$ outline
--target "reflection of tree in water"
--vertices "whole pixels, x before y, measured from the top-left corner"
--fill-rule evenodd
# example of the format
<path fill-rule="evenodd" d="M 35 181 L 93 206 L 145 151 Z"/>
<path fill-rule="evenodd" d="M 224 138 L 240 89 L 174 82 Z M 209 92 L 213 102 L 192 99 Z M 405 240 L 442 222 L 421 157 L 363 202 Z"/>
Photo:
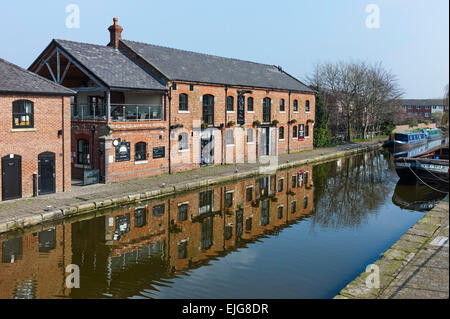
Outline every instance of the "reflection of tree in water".
<path fill-rule="evenodd" d="M 374 152 L 342 159 L 336 161 L 314 166 L 313 173 L 315 190 L 314 195 L 314 203 L 315 213 L 313 216 L 313 223 L 329 228 L 354 227 L 362 223 L 366 222 L 368 215 L 376 213 L 379 206 L 384 203 L 398 178 L 395 174 L 389 156 L 380 152 Z"/>

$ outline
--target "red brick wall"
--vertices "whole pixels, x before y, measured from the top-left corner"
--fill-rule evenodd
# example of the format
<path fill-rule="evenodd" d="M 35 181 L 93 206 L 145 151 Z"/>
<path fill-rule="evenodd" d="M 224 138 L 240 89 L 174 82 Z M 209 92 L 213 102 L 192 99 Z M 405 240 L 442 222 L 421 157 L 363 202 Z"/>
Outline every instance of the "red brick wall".
<path fill-rule="evenodd" d="M 107 134 L 109 130 L 106 125 L 92 122 L 78 122 L 72 121 L 72 156 L 73 178 L 82 179 L 83 175 L 83 168 L 77 162 L 77 140 L 82 139 L 87 140 L 92 148 L 92 133 L 91 129 L 95 125 L 96 129 L 94 135 L 94 158 L 91 159 L 94 169 L 100 168 L 100 175 L 105 177 L 105 161 L 107 166 L 108 182 L 116 182 L 135 178 L 167 173 L 168 171 L 168 143 L 167 126 L 166 122 L 160 121 L 141 123 L 115 123 L 108 126 L 113 129 Z M 112 145 L 112 141 L 119 138 L 125 142 L 130 142 L 130 161 L 116 162 L 115 149 Z M 139 142 L 145 142 L 147 145 L 147 162 L 135 162 L 135 145 Z M 153 147 L 158 147 L 164 145 L 166 154 L 165 158 L 155 159 L 152 158 L 152 153 Z M 112 155 L 112 163 L 109 161 Z M 103 138 L 108 135 L 107 139 Z"/>
<path fill-rule="evenodd" d="M 288 153 L 288 140 L 290 152 L 312 149 L 313 145 L 313 127 L 310 123 L 306 123 L 308 119 L 315 120 L 315 98 L 314 94 L 293 93 L 290 96 L 288 92 L 276 91 L 268 91 L 260 89 L 251 89 L 252 94 L 246 94 L 245 113 L 244 141 L 243 144 L 244 151 L 240 152 L 237 148 L 237 142 L 235 138 L 235 146 L 229 146 L 224 148 L 226 153 L 225 162 L 232 162 L 236 161 L 238 154 L 244 154 L 244 161 L 248 161 L 248 146 L 246 142 L 247 129 L 252 128 L 255 120 L 262 122 L 262 102 L 265 97 L 269 97 L 272 101 L 271 108 L 271 120 L 279 120 L 279 127 L 284 127 L 284 140 L 278 141 L 278 154 Z M 172 100 L 171 101 L 171 119 L 172 125 L 179 124 L 185 126 L 174 134 L 178 135 L 182 131 L 192 131 L 194 120 L 201 121 L 202 117 L 202 97 L 207 94 L 211 94 L 215 97 L 214 108 L 214 125 L 226 124 L 231 121 L 237 122 L 237 91 L 245 88 L 228 88 L 227 96 L 234 96 L 234 111 L 225 113 L 226 101 L 225 90 L 225 86 L 215 86 L 204 84 L 184 83 L 177 83 L 177 89 L 171 91 Z M 288 122 L 293 119 L 297 120 L 296 126 L 300 124 L 309 125 L 309 137 L 301 141 L 298 138 L 292 139 L 292 125 L 288 125 Z M 179 111 L 179 95 L 183 93 L 188 95 L 188 112 Z M 221 156 L 221 149 L 216 142 L 215 155 L 215 163 L 219 165 L 222 161 Z M 253 97 L 254 101 L 254 112 L 251 113 L 247 111 L 247 101 L 248 97 Z M 280 112 L 280 99 L 285 99 L 285 112 Z M 298 112 L 293 113 L 293 100 L 298 99 Z M 259 144 L 259 136 L 256 130 L 254 132 L 254 140 L 258 149 Z M 310 112 L 306 114 L 305 109 L 306 100 L 310 100 Z M 184 158 L 188 158 L 193 160 L 193 153 L 191 150 L 190 154 L 183 154 Z M 190 135 L 189 142 L 189 148 L 193 151 L 193 139 Z M 185 167 L 185 169 L 195 168 L 199 166 L 194 163 L 191 167 Z M 240 129 L 238 125 L 226 129 Z M 278 139 L 278 129 L 274 136 Z M 190 84 L 193 84 L 193 91 L 190 90 Z M 221 143 L 225 143 L 224 137 Z M 289 103 L 291 110 L 289 113 Z M 171 82 L 167 85 L 171 86 Z"/>
<path fill-rule="evenodd" d="M 38 173 L 38 155 L 43 152 L 54 152 L 55 154 L 56 192 L 69 191 L 71 186 L 70 149 L 70 97 L 60 97 L 20 95 L 0 95 L 0 134 L 0 158 L 12 154 L 20 155 L 22 158 L 22 197 L 28 197 L 33 195 L 33 173 Z M 12 129 L 12 105 L 13 101 L 21 99 L 29 100 L 34 103 L 34 129 L 23 131 Z M 58 135 L 58 131 L 64 129 L 64 138 Z M 1 193 L 1 173 L 0 175 L 0 195 Z"/>

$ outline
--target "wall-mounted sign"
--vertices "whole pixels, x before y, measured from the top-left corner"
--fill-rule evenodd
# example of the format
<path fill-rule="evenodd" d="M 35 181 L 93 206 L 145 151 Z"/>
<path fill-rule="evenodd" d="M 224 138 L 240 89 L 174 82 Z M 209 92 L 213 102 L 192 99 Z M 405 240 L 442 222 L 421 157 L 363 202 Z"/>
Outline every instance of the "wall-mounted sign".
<path fill-rule="evenodd" d="M 116 151 L 116 157 L 115 155 L 116 162 L 129 161 L 130 161 L 130 142 L 121 142 L 115 147 Z"/>
<path fill-rule="evenodd" d="M 163 147 L 154 147 L 153 150 L 153 159 L 160 158 L 164 158 L 165 156 L 165 147 L 161 146 Z"/>

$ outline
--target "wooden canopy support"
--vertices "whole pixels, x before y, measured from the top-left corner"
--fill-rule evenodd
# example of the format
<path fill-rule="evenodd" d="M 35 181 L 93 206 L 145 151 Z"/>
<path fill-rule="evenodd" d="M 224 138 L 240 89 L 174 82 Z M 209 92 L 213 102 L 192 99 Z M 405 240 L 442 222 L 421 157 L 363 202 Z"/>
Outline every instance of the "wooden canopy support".
<path fill-rule="evenodd" d="M 100 90 L 104 91 L 108 91 L 108 88 L 98 79 L 90 72 L 84 67 L 70 56 L 65 50 L 57 46 L 39 65 L 37 69 L 34 72 L 38 74 L 44 66 L 46 66 L 54 82 L 60 84 L 64 81 L 69 70 L 72 65 L 79 69 L 82 72 L 92 81 L 99 86 Z M 56 75 L 50 66 L 49 61 L 56 56 Z M 63 56 L 68 62 L 61 75 L 62 68 L 61 67 L 61 56 Z"/>

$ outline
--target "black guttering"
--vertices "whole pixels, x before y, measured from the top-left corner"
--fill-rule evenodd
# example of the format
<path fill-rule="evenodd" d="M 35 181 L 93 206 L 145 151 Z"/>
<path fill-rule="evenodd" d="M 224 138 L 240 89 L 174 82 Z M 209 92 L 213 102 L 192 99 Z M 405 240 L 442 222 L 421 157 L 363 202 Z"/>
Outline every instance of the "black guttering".
<path fill-rule="evenodd" d="M 74 90 L 73 93 L 65 93 L 47 92 L 43 92 L 23 91 L 14 91 L 0 90 L 0 95 L 27 95 L 32 96 L 32 95 L 51 96 L 72 96 L 76 95 L 76 92 Z"/>

